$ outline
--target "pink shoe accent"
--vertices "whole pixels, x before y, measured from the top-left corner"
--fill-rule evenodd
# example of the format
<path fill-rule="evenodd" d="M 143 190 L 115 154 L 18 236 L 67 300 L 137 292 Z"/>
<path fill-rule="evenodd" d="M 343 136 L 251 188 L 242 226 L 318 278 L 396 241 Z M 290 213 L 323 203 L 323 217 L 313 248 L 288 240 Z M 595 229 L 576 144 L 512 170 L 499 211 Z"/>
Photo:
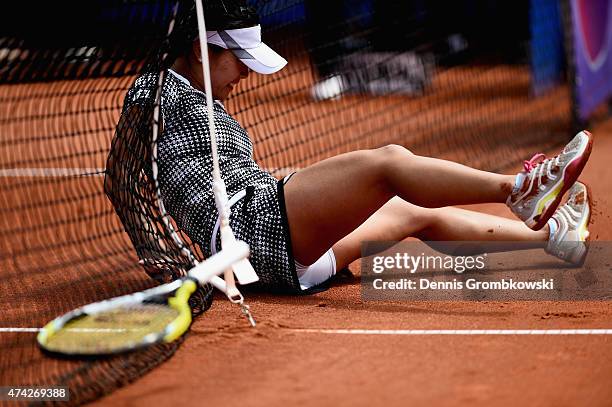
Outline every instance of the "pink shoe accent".
<path fill-rule="evenodd" d="M 538 153 L 533 156 L 530 160 L 526 160 L 523 164 L 525 172 L 528 173 L 536 167 L 540 162 L 545 160 L 546 158 L 545 154 L 541 153 Z"/>

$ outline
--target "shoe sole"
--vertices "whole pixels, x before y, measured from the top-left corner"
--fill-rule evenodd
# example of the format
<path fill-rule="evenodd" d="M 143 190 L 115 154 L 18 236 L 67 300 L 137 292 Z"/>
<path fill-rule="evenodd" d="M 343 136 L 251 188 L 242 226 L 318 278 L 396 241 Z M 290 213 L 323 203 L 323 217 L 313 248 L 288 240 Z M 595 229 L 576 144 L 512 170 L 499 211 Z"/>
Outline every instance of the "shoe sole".
<path fill-rule="evenodd" d="M 560 191 L 556 195 L 553 201 L 545 205 L 541 214 L 533 225 L 529 225 L 530 228 L 534 230 L 539 230 L 543 228 L 554 213 L 558 207 L 564 195 L 576 181 L 584 168 L 590 156 L 592 149 L 593 137 L 591 133 L 587 131 L 581 131 L 587 135 L 588 139 L 587 145 L 581 156 L 575 159 L 565 168 Z"/>

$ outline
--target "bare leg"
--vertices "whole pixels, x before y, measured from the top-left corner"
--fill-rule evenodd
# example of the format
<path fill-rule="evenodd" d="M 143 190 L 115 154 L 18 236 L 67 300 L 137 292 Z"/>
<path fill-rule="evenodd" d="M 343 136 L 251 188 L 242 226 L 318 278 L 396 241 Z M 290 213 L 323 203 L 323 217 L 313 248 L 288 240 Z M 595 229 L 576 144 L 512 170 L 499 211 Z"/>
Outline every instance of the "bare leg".
<path fill-rule="evenodd" d="M 333 246 L 338 269 L 345 267 L 352 262 L 361 257 L 361 244 L 365 241 L 401 241 L 409 237 L 415 237 L 421 240 L 438 241 L 452 241 L 459 240 L 466 241 L 533 242 L 533 247 L 544 247 L 549 233 L 547 228 L 537 231 L 531 230 L 522 222 L 477 212 L 450 207 L 431 209 L 415 206 L 396 197 L 391 200 L 356 229 Z M 505 249 L 500 246 L 499 250 Z"/>
<path fill-rule="evenodd" d="M 414 155 L 403 147 L 392 145 L 380 149 L 359 151 L 341 155 L 322 161 L 295 174 L 285 187 L 285 197 L 295 259 L 304 264 L 310 264 L 323 254 L 326 250 L 360 225 L 394 196 L 399 196 L 404 200 L 423 207 L 439 207 L 452 205 L 491 202 L 505 202 L 512 189 L 515 177 L 476 170 L 453 162 Z"/>

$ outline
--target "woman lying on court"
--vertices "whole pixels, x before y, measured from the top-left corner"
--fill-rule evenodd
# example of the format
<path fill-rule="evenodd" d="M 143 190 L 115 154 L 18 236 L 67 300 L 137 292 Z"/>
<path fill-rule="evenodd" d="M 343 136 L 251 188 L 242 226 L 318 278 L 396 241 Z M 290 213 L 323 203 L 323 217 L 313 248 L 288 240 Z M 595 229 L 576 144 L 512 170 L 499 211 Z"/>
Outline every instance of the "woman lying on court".
<path fill-rule="evenodd" d="M 256 11 L 235 2 L 225 1 L 225 12 L 206 5 L 207 37 L 221 175 L 226 184 L 232 207 L 230 224 L 237 238 L 251 245 L 251 262 L 259 277 L 261 286 L 271 291 L 297 293 L 320 285 L 360 256 L 361 241 L 400 241 L 410 236 L 427 241 L 520 241 L 539 242 L 546 252 L 578 265 L 586 256 L 590 208 L 587 188 L 577 180 L 588 159 L 592 144 L 592 135 L 585 131 L 578 133 L 559 155 L 546 159 L 541 153 L 525 163 L 524 171 L 516 175 L 505 175 L 477 170 L 453 162 L 416 155 L 403 147 L 394 145 L 342 154 L 319 162 L 279 181 L 258 166 L 253 159 L 253 146 L 246 131 L 225 109 L 222 103 L 237 85 L 253 71 L 260 74 L 274 74 L 288 62 L 262 42 Z M 216 210 L 211 184 L 212 159 L 200 51 L 196 27 L 188 45 L 171 67 L 163 85 L 161 107 L 163 127 L 158 146 L 159 183 L 165 207 L 179 225 L 209 256 L 220 249 Z M 455 205 L 504 202 L 520 220 L 513 220 L 451 207 Z M 128 93 L 126 103 L 135 105 L 158 76 L 142 75 Z M 568 195 L 567 203 L 560 205 L 563 195 Z"/>

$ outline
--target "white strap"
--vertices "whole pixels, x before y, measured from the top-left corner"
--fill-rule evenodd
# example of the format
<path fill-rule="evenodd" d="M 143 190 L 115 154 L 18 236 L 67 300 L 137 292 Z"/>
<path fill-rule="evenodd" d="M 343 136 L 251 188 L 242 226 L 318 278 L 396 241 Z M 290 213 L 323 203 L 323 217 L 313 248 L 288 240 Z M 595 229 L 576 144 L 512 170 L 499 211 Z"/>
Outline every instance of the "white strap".
<path fill-rule="evenodd" d="M 221 215 L 219 215 L 216 222 L 213 230 L 212 237 L 210 245 L 211 254 L 216 254 L 217 252 L 216 248 L 217 244 L 217 235 L 219 231 L 221 223 Z M 232 198 L 228 201 L 228 205 L 230 208 L 239 201 L 246 195 L 246 190 L 242 190 L 233 195 Z"/>
<path fill-rule="evenodd" d="M 235 240 L 229 224 L 229 207 L 231 206 L 227 200 L 227 196 L 219 196 L 219 192 L 225 192 L 225 186 L 221 177 L 219 165 L 217 146 L 217 135 L 215 129 L 211 79 L 208 52 L 203 4 L 203 0 L 195 0 L 198 26 L 199 40 L 202 59 L 202 71 L 203 75 L 209 127 L 211 140 L 211 155 L 213 163 L 212 173 L 213 185 L 213 192 L 215 192 L 215 200 L 220 218 L 217 222 L 219 226 L 223 225 L 222 230 L 222 244 L 226 245 L 233 242 L 223 238 L 228 236 L 231 240 Z M 239 270 L 241 274 L 247 273 L 251 275 L 251 280 L 257 280 L 257 276 L 250 263 L 247 259 L 244 259 L 235 266 L 225 271 L 225 278 L 227 289 L 227 295 L 230 301 L 241 304 L 243 314 L 247 316 L 252 326 L 256 326 L 247 306 L 243 303 L 243 299 L 239 292 L 235 287 L 234 282 L 234 271 Z M 227 202 L 228 206 L 219 206 L 218 204 Z M 216 231 L 213 235 L 216 239 Z"/>

